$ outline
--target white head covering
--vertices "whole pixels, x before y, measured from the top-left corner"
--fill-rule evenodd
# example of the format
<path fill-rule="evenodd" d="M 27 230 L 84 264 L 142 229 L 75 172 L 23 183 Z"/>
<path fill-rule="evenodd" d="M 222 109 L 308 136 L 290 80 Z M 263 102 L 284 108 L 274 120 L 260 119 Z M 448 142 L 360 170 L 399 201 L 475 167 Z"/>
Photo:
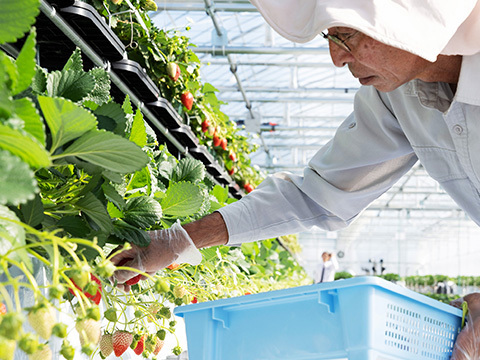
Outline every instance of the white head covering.
<path fill-rule="evenodd" d="M 251 0 L 266 20 L 280 35 L 294 42 L 306 42 L 311 40 L 324 30 L 331 27 L 341 26 L 353 28 L 381 42 L 401 49 L 417 55 L 430 61 L 435 61 L 439 54 L 455 54 L 470 55 L 480 51 L 480 0 L 322 0 Z"/>

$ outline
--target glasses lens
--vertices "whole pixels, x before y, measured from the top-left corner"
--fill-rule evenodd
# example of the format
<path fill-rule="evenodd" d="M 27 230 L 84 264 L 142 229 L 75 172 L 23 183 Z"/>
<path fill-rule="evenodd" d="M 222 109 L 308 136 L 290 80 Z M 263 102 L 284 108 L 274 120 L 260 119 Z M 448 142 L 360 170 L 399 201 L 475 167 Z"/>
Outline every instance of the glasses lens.
<path fill-rule="evenodd" d="M 330 40 L 345 51 L 350 52 L 350 50 L 348 46 L 341 40 L 337 37 L 332 35 L 327 35 L 329 40 Z"/>

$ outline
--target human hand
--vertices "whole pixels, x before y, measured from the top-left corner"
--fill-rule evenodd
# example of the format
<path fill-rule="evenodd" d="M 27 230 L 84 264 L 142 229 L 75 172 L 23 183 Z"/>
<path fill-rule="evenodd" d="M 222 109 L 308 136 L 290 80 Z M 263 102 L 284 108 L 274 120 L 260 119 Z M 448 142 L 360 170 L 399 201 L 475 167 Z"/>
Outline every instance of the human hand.
<path fill-rule="evenodd" d="M 467 321 L 465 326 L 458 336 L 453 349 L 451 360 L 475 360 L 480 359 L 480 293 L 473 293 L 461 298 L 453 301 L 451 305 L 461 308 L 463 302 L 466 301 L 468 305 Z"/>
<path fill-rule="evenodd" d="M 141 247 L 134 245 L 129 249 L 122 252 L 112 257 L 111 261 L 117 266 L 123 266 L 135 268 L 150 275 L 154 274 L 159 270 L 166 267 L 174 262 L 179 263 L 188 263 L 192 265 L 198 265 L 202 259 L 202 255 L 196 247 L 188 234 L 178 221 L 171 228 L 162 230 L 148 231 L 151 241 L 147 247 Z M 117 270 L 111 278 L 112 283 L 117 282 L 117 286 L 128 292 L 130 289 L 130 285 L 126 283 L 131 279 L 139 275 L 137 272 L 125 270 Z"/>

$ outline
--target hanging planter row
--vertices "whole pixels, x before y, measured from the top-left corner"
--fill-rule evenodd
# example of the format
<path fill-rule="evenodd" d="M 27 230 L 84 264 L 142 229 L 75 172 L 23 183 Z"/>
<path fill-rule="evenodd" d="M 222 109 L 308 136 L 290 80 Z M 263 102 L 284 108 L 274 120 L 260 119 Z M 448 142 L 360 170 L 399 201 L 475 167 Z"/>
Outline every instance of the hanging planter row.
<path fill-rule="evenodd" d="M 244 192 L 232 177 L 233 173 L 226 167 L 224 161 L 213 151 L 209 150 L 192 130 L 192 122 L 186 110 L 181 114 L 174 108 L 171 102 L 161 96 L 161 92 L 142 66 L 136 61 L 127 59 L 126 47 L 92 5 L 80 1 L 62 0 L 51 0 L 50 4 L 42 3 L 41 12 L 36 21 L 35 26 L 37 30 L 38 42 L 39 63 L 42 67 L 52 70 L 60 69 L 76 47 L 80 47 L 84 53 L 84 65 L 86 69 L 100 65 L 86 55 L 84 50 L 85 44 L 100 58 L 112 78 L 111 96 L 120 103 L 127 93 L 131 98 L 134 106 L 139 106 L 146 115 L 146 119 L 155 131 L 159 142 L 165 143 L 172 154 L 178 157 L 191 156 L 203 162 L 209 174 L 217 183 L 227 186 L 231 195 L 236 198 L 243 196 Z M 69 28 L 79 36 L 74 38 L 65 28 Z M 19 50 L 22 44 L 22 40 L 13 46 Z M 251 172 L 256 170 L 247 169 Z"/>

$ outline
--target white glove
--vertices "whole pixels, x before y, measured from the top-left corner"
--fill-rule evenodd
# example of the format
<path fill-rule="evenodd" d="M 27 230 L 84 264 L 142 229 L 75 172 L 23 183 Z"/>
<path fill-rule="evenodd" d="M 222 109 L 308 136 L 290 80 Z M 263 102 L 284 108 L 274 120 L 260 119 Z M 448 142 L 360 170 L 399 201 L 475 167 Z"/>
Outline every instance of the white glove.
<path fill-rule="evenodd" d="M 459 334 L 455 343 L 451 359 L 449 360 L 476 360 L 480 359 L 480 293 L 472 293 L 460 299 L 454 300 L 451 305 L 461 308 L 461 304 L 466 301 L 468 305 L 468 314 L 466 318 L 467 321 L 465 326 Z"/>
<path fill-rule="evenodd" d="M 151 275 L 175 262 L 179 264 L 186 263 L 193 265 L 198 265 L 202 260 L 202 256 L 200 252 L 196 247 L 188 234 L 178 220 L 171 228 L 162 230 L 148 231 L 151 241 L 147 247 L 140 247 L 133 244 L 131 249 L 126 250 L 114 256 L 111 260 L 117 266 L 121 265 L 138 269 Z M 116 280 L 119 285 L 125 284 L 129 280 L 139 275 L 136 272 L 124 270 L 117 270 L 112 277 L 112 284 Z M 124 291 L 129 291 L 130 285 L 123 285 Z"/>

